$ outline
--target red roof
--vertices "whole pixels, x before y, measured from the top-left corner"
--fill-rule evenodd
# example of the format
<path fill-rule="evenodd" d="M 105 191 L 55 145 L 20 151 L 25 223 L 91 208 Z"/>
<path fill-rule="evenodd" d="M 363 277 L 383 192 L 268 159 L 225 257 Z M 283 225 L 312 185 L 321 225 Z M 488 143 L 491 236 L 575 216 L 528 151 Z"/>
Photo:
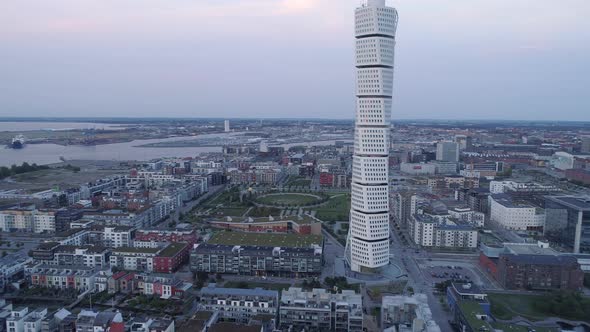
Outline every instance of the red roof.
<path fill-rule="evenodd" d="M 111 277 L 116 280 L 117 280 L 124 276 L 128 274 L 128 273 L 124 271 L 119 271 L 121 272 L 118 272 Z"/>

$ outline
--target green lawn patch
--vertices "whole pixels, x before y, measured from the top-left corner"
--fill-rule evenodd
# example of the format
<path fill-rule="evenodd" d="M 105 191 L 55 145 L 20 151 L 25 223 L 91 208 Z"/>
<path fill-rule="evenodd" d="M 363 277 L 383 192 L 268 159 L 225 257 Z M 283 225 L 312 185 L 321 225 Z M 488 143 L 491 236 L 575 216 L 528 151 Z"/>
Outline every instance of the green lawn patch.
<path fill-rule="evenodd" d="M 311 180 L 304 177 L 295 176 L 291 176 L 284 185 L 288 187 L 290 186 L 299 187 L 307 187 L 311 184 Z"/>
<path fill-rule="evenodd" d="M 324 205 L 314 208 L 317 212 L 316 217 L 324 221 L 349 221 L 350 203 L 350 194 L 340 194 L 332 196 Z"/>
<path fill-rule="evenodd" d="M 524 326 L 506 323 L 501 323 L 497 322 L 495 323 L 491 323 L 492 326 L 496 329 L 503 330 L 501 331 L 508 332 L 529 332 L 530 330 L 529 328 Z M 556 328 L 536 327 L 532 328 L 537 332 L 556 332 L 560 331 Z"/>
<path fill-rule="evenodd" d="M 265 217 L 272 216 L 276 218 L 277 219 L 281 212 L 281 209 L 272 207 L 253 207 L 248 214 L 249 217 L 254 217 L 252 218 L 261 217 Z"/>
<path fill-rule="evenodd" d="M 256 201 L 262 204 L 275 205 L 291 205 L 295 206 L 318 203 L 322 199 L 318 196 L 312 194 L 294 193 L 278 193 L 276 194 L 270 194 L 262 196 L 257 198 Z"/>
<path fill-rule="evenodd" d="M 235 281 L 226 281 L 223 287 L 226 288 L 230 288 L 251 289 L 260 288 L 268 290 L 272 290 L 279 291 L 291 287 L 291 284 L 285 283 L 271 283 L 257 282 Z"/>
<path fill-rule="evenodd" d="M 224 208 L 219 208 L 214 211 L 213 213 L 218 216 L 220 215 L 227 216 L 242 216 L 248 209 L 248 207 L 222 207 Z"/>
<path fill-rule="evenodd" d="M 321 245 L 322 241 L 322 235 L 316 235 L 285 234 L 267 233 L 253 233 L 233 232 L 223 231 L 217 233 L 207 242 L 211 244 L 234 245 L 239 245 L 283 247 L 309 247 L 312 245 Z"/>
<path fill-rule="evenodd" d="M 533 305 L 534 302 L 542 299 L 542 296 L 532 295 L 508 294 L 488 294 L 488 298 L 492 306 L 492 314 L 497 318 L 507 320 L 519 315 L 532 320 L 540 320 L 544 319 L 543 313 L 537 312 Z"/>
<path fill-rule="evenodd" d="M 579 294 L 568 292 L 555 292 L 544 295 L 501 294 L 497 294 L 491 293 L 487 294 L 492 306 L 492 313 L 496 318 L 503 319 L 510 319 L 516 316 L 520 316 L 533 321 L 546 319 L 548 317 L 558 317 L 573 320 L 578 320 L 590 322 L 590 318 L 587 313 L 590 312 L 590 299 Z"/>

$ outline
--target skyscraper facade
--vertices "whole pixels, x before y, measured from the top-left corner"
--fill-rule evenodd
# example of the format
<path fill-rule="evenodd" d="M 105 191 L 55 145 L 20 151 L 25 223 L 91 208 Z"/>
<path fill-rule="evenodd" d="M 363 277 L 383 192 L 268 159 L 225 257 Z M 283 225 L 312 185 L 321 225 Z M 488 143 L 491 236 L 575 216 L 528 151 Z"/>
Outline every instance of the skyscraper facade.
<path fill-rule="evenodd" d="M 436 160 L 440 161 L 453 162 L 459 162 L 459 143 L 447 141 L 437 142 Z"/>
<path fill-rule="evenodd" d="M 369 0 L 355 11 L 356 65 L 356 104 L 355 133 L 351 198 L 350 224 L 346 247 L 346 259 L 352 271 L 361 272 L 370 272 L 389 263 L 389 197 L 388 182 L 389 132 L 391 116 L 395 35 L 398 19 L 397 10 L 385 5 L 385 0 Z"/>

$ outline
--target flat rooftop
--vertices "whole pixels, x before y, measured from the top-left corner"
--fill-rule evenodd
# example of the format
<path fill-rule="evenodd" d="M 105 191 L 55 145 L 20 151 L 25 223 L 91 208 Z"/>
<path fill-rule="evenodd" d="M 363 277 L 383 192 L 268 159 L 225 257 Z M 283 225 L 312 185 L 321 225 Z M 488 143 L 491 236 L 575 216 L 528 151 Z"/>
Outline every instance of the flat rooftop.
<path fill-rule="evenodd" d="M 236 323 L 226 322 L 218 322 L 210 326 L 209 332 L 260 332 L 263 327 L 260 325 L 245 325 Z"/>
<path fill-rule="evenodd" d="M 590 211 L 590 196 L 546 196 L 546 198 L 552 201 L 566 206 L 573 209 L 585 211 Z"/>
<path fill-rule="evenodd" d="M 477 301 L 468 300 L 464 300 L 459 302 L 459 306 L 465 318 L 473 331 L 495 331 L 492 327 L 489 322 L 478 318 L 478 316 L 486 315 L 481 306 Z"/>
<path fill-rule="evenodd" d="M 534 208 L 534 206 L 526 202 L 521 201 L 517 200 L 513 200 L 512 197 L 507 194 L 493 194 L 491 196 L 494 201 L 502 205 L 507 208 Z"/>
<path fill-rule="evenodd" d="M 322 242 L 322 235 L 316 235 L 285 234 L 267 233 L 257 233 L 229 232 L 223 231 L 215 234 L 207 243 L 212 244 L 233 245 L 250 246 L 288 247 L 310 247 L 313 245 L 321 246 Z"/>
<path fill-rule="evenodd" d="M 156 254 L 161 249 L 159 248 L 150 248 L 130 247 L 119 247 L 117 248 L 113 248 L 112 251 L 114 253 L 121 253 L 125 252 L 132 253 L 149 253 Z"/>
<path fill-rule="evenodd" d="M 168 257 L 172 257 L 174 256 L 179 252 L 188 246 L 188 243 L 178 243 L 174 242 L 169 245 L 162 250 L 159 254 L 159 256 Z"/>
<path fill-rule="evenodd" d="M 521 255 L 558 255 L 558 252 L 551 248 L 542 248 L 535 244 L 518 244 L 508 243 L 510 244 L 505 244 L 505 248 L 510 252 L 514 254 Z"/>

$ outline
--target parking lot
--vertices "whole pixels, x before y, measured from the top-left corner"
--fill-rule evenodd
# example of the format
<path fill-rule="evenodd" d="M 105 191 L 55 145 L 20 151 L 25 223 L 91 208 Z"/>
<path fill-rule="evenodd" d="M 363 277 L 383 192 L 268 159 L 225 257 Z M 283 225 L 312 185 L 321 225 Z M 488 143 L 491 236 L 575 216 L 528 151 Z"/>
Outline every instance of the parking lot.
<path fill-rule="evenodd" d="M 467 261 L 455 261 L 424 259 L 418 259 L 417 262 L 426 283 L 432 285 L 448 280 L 460 282 L 471 282 L 484 288 L 494 288 L 489 279 L 482 275 L 478 271 L 475 265 Z"/>
<path fill-rule="evenodd" d="M 437 266 L 429 265 L 425 273 L 429 275 L 432 282 L 436 283 L 447 280 L 451 280 L 461 282 L 471 282 L 475 279 L 472 273 L 467 269 L 460 266 L 455 266 L 451 265 L 445 266 Z"/>

